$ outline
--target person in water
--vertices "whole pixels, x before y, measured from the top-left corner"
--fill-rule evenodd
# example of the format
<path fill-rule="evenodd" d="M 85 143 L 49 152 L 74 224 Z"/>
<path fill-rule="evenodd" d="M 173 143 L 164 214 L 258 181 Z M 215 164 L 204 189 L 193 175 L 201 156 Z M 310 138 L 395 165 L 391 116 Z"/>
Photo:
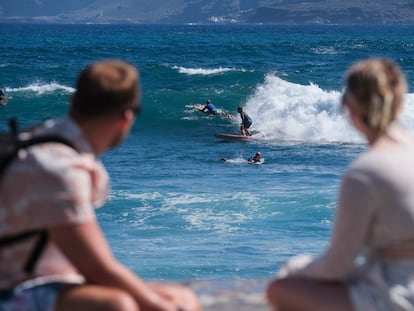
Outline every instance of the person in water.
<path fill-rule="evenodd" d="M 204 107 L 201 111 L 204 112 L 206 112 L 210 114 L 218 114 L 217 111 L 217 110 L 216 106 L 212 103 L 210 99 L 206 100 L 206 103 Z"/>
<path fill-rule="evenodd" d="M 3 91 L 4 90 L 0 89 L 0 104 L 2 105 L 6 105 L 7 103 L 7 97 Z"/>
<path fill-rule="evenodd" d="M 231 119 L 233 116 L 226 112 L 221 109 L 217 109 L 215 105 L 208 99 L 206 102 L 205 106 L 199 111 L 210 114 L 215 115 L 222 116 L 220 117 Z"/>
<path fill-rule="evenodd" d="M 2 174 L 0 185 L 0 310 L 75 311 L 179 311 L 200 311 L 201 307 L 195 294 L 188 288 L 179 284 L 145 281 L 116 259 L 100 226 L 94 209 L 106 203 L 109 193 L 109 176 L 98 156 L 120 144 L 126 139 L 141 109 L 141 94 L 138 71 L 134 66 L 122 61 L 102 61 L 87 66 L 78 77 L 75 92 L 72 96 L 68 114 L 50 122 L 38 132 L 62 136 L 71 142 L 76 150 L 66 145 L 58 143 L 45 143 L 27 148 L 23 154 L 19 153 Z M 148 255 L 144 249 L 143 256 Z"/>
<path fill-rule="evenodd" d="M 341 103 L 350 123 L 367 141 L 368 149 L 348 166 L 342 179 L 335 214 L 335 220 L 330 241 L 326 251 L 315 258 L 305 255 L 293 257 L 281 267 L 277 278 L 268 285 L 267 297 L 272 310 L 282 311 L 286 310 L 397 311 L 414 311 L 414 167 L 413 163 L 414 147 L 414 136 L 396 122 L 402 110 L 403 97 L 407 90 L 407 82 L 398 66 L 390 60 L 381 57 L 361 61 L 353 65 L 348 72 L 345 79 L 345 87 Z"/>
<path fill-rule="evenodd" d="M 240 130 L 242 135 L 247 136 L 251 136 L 249 129 L 252 124 L 252 120 L 246 112 L 244 112 L 242 107 L 238 107 L 238 109 L 237 110 L 240 115 L 242 122 L 240 125 Z"/>
<path fill-rule="evenodd" d="M 250 163 L 258 163 L 262 161 L 262 156 L 260 152 L 256 152 L 255 155 L 247 159 L 247 162 Z M 219 160 L 222 162 L 227 162 L 228 160 L 227 158 L 223 157 Z"/>
<path fill-rule="evenodd" d="M 251 163 L 258 163 L 262 161 L 262 156 L 260 152 L 256 152 L 255 155 L 247 159 L 248 162 Z"/>

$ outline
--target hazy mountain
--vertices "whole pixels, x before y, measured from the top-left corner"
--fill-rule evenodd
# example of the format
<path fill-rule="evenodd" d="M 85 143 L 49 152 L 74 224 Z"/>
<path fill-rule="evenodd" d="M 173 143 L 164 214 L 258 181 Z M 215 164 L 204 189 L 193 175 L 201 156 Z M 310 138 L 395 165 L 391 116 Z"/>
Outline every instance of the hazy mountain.
<path fill-rule="evenodd" d="M 198 23 L 267 23 L 290 24 L 358 24 L 362 23 L 391 24 L 409 24 L 414 23 L 414 0 L 368 0 L 364 1 L 356 0 L 313 0 L 309 1 L 289 0 L 73 0 L 69 1 L 53 0 L 0 0 L 0 22 L 38 22 L 61 23 Z"/>

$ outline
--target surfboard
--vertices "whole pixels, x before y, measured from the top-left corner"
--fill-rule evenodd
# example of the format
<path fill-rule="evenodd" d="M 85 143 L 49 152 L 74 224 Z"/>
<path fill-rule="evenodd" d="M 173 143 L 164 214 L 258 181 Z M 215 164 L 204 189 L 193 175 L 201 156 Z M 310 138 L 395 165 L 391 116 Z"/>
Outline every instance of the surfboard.
<path fill-rule="evenodd" d="M 207 111 L 203 111 L 205 105 L 203 105 L 198 103 L 193 105 L 194 109 L 209 115 L 214 116 L 218 116 L 222 118 L 230 119 L 234 117 L 233 116 L 223 110 L 219 108 L 216 109 L 216 114 L 211 114 Z"/>
<path fill-rule="evenodd" d="M 198 103 L 194 105 L 194 109 L 201 111 L 202 111 L 202 110 L 204 107 L 204 105 L 200 104 L 199 105 Z"/>
<path fill-rule="evenodd" d="M 220 133 L 216 133 L 215 136 L 220 138 L 229 139 L 249 139 L 253 137 L 251 136 L 242 135 L 234 134 Z"/>

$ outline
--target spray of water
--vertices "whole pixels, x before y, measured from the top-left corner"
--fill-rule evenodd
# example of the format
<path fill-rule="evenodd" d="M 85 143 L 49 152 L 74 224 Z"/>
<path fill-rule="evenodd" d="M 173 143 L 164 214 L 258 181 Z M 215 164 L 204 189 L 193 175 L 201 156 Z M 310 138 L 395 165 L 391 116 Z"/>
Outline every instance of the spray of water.
<path fill-rule="evenodd" d="M 254 122 L 253 129 L 258 132 L 256 136 L 270 141 L 277 140 L 322 143 L 362 143 L 364 139 L 351 126 L 339 107 L 341 91 L 327 91 L 314 84 L 300 85 L 286 81 L 273 74 L 267 74 L 263 83 L 257 86 L 254 93 L 247 99 L 244 110 L 251 116 Z M 402 116 L 400 122 L 410 130 L 414 130 L 414 94 L 406 94 Z"/>

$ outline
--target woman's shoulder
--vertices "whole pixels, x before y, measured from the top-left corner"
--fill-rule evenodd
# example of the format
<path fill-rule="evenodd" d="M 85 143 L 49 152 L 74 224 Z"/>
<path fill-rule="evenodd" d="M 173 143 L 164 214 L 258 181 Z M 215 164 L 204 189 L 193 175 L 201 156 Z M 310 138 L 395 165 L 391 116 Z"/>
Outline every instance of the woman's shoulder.
<path fill-rule="evenodd" d="M 349 165 L 346 172 L 346 176 L 365 176 L 365 178 L 384 180 L 390 181 L 403 178 L 414 182 L 414 168 L 412 165 L 412 161 L 414 158 L 414 146 L 406 146 L 380 150 L 370 150 L 362 154 Z"/>

